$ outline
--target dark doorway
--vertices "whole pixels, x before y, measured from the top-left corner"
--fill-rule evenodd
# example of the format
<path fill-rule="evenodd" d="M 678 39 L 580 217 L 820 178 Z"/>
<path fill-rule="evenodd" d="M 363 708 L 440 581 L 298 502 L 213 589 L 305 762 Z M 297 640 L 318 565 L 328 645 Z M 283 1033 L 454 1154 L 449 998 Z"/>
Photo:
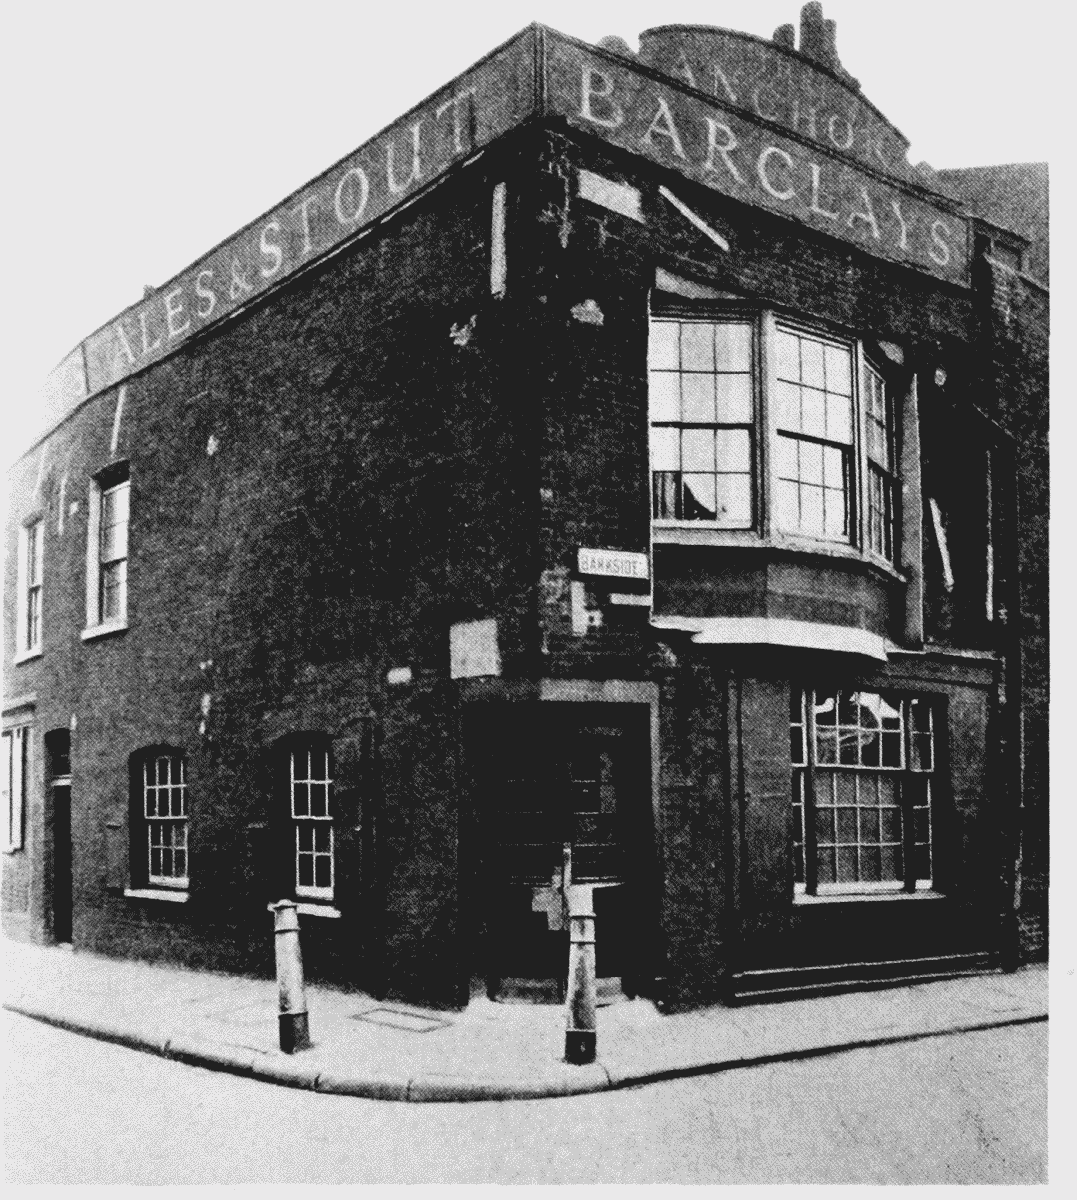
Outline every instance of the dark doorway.
<path fill-rule="evenodd" d="M 626 991 L 646 990 L 643 981 L 652 974 L 651 953 L 657 906 L 653 877 L 654 840 L 651 799 L 649 707 L 645 705 L 573 703 L 477 704 L 472 712 L 469 741 L 477 790 L 475 880 L 479 926 L 476 972 L 484 976 L 490 996 L 529 995 L 535 999 L 557 999 L 567 965 L 567 936 L 560 902 L 565 846 L 570 847 L 572 882 L 592 885 L 596 920 L 596 965 L 599 978 L 620 979 Z"/>
<path fill-rule="evenodd" d="M 56 943 L 70 943 L 73 935 L 73 890 L 72 865 L 70 742 L 70 736 L 67 730 L 56 730 L 47 734 L 45 738 L 49 787 L 52 815 L 52 931 Z"/>

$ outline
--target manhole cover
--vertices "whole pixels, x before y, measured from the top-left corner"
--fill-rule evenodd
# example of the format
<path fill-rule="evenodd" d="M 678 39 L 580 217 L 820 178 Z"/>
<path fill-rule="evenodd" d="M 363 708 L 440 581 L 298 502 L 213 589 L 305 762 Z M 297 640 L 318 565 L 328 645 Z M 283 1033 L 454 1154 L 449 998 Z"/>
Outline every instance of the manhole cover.
<path fill-rule="evenodd" d="M 354 1015 L 353 1019 L 387 1027 L 421 1033 L 451 1026 L 451 1021 L 430 1015 L 410 1012 L 404 1010 L 386 1007 L 378 1007 Z"/>

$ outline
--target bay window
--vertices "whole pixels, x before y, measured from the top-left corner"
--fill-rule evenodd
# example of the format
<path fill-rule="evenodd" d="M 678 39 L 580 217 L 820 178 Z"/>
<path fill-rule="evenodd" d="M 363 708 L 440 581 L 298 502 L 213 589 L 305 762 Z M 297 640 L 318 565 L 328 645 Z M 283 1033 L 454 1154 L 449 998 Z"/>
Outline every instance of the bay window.
<path fill-rule="evenodd" d="M 894 564 L 897 544 L 898 438 L 892 394 L 883 373 L 869 362 L 860 343 L 764 315 L 713 315 L 674 308 L 651 315 L 648 359 L 652 522 L 664 540 L 676 540 L 678 530 L 741 531 L 739 543 L 749 534 L 805 548 L 849 547 Z"/>

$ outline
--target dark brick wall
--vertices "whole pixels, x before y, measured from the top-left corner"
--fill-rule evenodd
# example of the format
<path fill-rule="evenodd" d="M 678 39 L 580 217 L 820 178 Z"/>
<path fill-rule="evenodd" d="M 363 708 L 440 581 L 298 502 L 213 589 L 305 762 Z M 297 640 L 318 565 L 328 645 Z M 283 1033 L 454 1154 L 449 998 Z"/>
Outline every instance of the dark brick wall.
<path fill-rule="evenodd" d="M 654 680 L 661 684 L 661 788 L 656 811 L 665 978 L 673 1004 L 722 995 L 731 966 L 762 947 L 839 937 L 836 919 L 791 911 L 788 695 L 800 658 L 717 652 L 649 633 L 646 608 L 606 609 L 601 627 L 575 637 L 567 602 L 578 546 L 649 549 L 646 367 L 647 301 L 657 265 L 762 305 L 775 304 L 907 347 L 906 366 L 928 381 L 944 366 L 946 386 L 926 382 L 921 396 L 926 488 L 937 488 L 953 524 L 954 592 L 945 591 L 926 526 L 928 640 L 947 647 L 1004 648 L 1017 622 L 989 627 L 984 615 L 987 429 L 967 417 L 974 402 L 1016 433 L 1021 527 L 1000 480 L 997 504 L 1020 549 L 1022 650 L 1007 678 L 1022 678 L 1025 721 L 1025 883 L 1032 913 L 1046 869 L 1046 329 L 1043 294 L 1030 290 L 1007 315 L 980 278 L 973 294 L 858 253 L 679 179 L 672 189 L 730 241 L 724 253 L 656 196 L 659 168 L 578 135 L 527 129 L 344 252 L 128 384 L 117 449 L 109 449 L 118 392 L 97 396 L 16 467 L 12 477 L 11 529 L 38 504 L 48 517 L 44 658 L 7 670 L 9 694 L 37 693 L 37 734 L 78 723 L 72 734 L 77 945 L 258 973 L 270 969 L 270 801 L 276 740 L 294 731 L 320 730 L 332 738 L 341 815 L 341 921 L 304 919 L 304 952 L 310 974 L 434 1004 L 462 1003 L 469 969 L 467 806 L 458 686 L 448 680 L 448 624 L 496 614 L 505 685 L 543 677 Z M 116 893 L 107 839 L 127 839 L 127 755 L 156 741 L 183 747 L 190 765 L 195 869 L 187 906 L 138 902 Z M 954 718 L 952 874 L 996 914 L 1006 817 L 989 794 L 982 767 L 988 727 L 1012 745 L 1012 729 L 979 692 L 943 681 Z M 764 582 L 728 574 L 729 558 L 669 552 L 680 599 L 718 589 L 781 615 L 832 616 L 894 630 L 895 589 L 844 582 L 841 573 L 771 563 Z M 132 490 L 130 630 L 83 644 L 86 499 L 90 477 L 112 458 L 130 459 Z M 646 225 L 574 198 L 579 165 L 643 187 Z M 490 186 L 509 182 L 509 294 L 488 295 Z M 5 871 L 5 909 L 29 905 L 31 932 L 48 933 L 48 887 L 31 883 L 21 855 Z M 38 765 L 28 828 L 32 856 L 49 832 Z M 999 594 L 1016 598 L 1016 575 L 999 549 Z M 894 941 L 915 944 L 911 916 L 889 916 Z M 407 664 L 415 682 L 390 689 L 385 671 Z M 1026 921 L 1026 937 L 1043 939 L 1040 917 Z M 13 586 L 7 586 L 5 627 L 13 628 Z M 14 580 L 14 540 L 9 529 L 7 579 Z M 65 475 L 64 533 L 56 532 Z M 951 925 L 950 942 L 975 941 Z"/>

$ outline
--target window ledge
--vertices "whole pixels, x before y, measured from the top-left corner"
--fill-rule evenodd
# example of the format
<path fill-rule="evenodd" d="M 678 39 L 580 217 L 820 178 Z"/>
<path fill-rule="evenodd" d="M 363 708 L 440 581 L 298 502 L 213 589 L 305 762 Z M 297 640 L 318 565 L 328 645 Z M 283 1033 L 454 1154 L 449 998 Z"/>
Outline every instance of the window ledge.
<path fill-rule="evenodd" d="M 134 888 L 124 887 L 123 894 L 126 898 L 164 901 L 174 903 L 186 903 L 189 898 L 188 890 L 157 888 Z"/>
<path fill-rule="evenodd" d="M 314 916 L 324 918 L 338 919 L 342 917 L 342 912 L 331 904 L 302 901 L 295 901 L 296 908 L 299 915 Z M 273 912 L 275 908 L 274 902 L 266 905 L 268 911 Z"/>
<path fill-rule="evenodd" d="M 853 892 L 839 892 L 810 895 L 800 892 L 794 894 L 793 905 L 809 905 L 840 903 L 852 903 L 890 901 L 936 900 L 945 898 L 943 894 L 931 889 L 920 889 L 911 893 L 900 890 L 888 890 Z"/>
<path fill-rule="evenodd" d="M 728 530 L 693 522 L 652 521 L 652 535 L 654 544 L 695 545 L 762 552 L 777 552 L 801 554 L 859 565 L 877 572 L 886 578 L 901 583 L 908 583 L 908 577 L 892 565 L 870 551 L 862 551 L 851 545 L 776 533 L 767 538 L 752 530 Z"/>
<path fill-rule="evenodd" d="M 126 631 L 128 627 L 128 622 L 124 619 L 92 626 L 81 631 L 81 638 L 84 642 Z"/>
<path fill-rule="evenodd" d="M 37 648 L 18 652 L 14 655 L 13 662 L 16 665 L 41 658 L 43 654 L 42 648 Z"/>

